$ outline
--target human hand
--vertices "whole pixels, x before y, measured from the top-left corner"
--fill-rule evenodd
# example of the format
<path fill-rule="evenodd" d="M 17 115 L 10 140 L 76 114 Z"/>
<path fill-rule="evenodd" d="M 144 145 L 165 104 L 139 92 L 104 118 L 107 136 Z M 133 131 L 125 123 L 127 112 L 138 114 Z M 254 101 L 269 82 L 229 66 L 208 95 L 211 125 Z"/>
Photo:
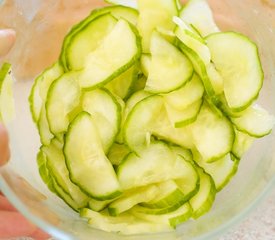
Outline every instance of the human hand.
<path fill-rule="evenodd" d="M 30 237 L 36 240 L 44 240 L 49 238 L 50 236 L 39 229 L 33 224 L 26 219 L 15 209 L 3 195 L 0 191 L 0 239 L 8 239 L 16 237 Z M 5 30 L 0 30 L 0 57 L 5 55 L 10 50 L 14 43 L 15 39 L 15 32 L 9 28 Z M 8 144 L 9 141 L 7 132 L 5 128 L 0 123 L 0 167 L 7 163 L 10 156 L 10 152 Z"/>

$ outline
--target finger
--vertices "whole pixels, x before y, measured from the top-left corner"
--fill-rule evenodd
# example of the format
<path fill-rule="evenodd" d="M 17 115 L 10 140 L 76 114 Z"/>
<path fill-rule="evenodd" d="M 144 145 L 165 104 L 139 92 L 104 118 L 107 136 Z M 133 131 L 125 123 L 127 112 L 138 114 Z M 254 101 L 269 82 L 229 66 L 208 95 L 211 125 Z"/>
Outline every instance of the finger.
<path fill-rule="evenodd" d="M 15 207 L 13 207 L 13 205 L 2 195 L 0 195 L 0 211 L 17 211 Z"/>
<path fill-rule="evenodd" d="M 19 213 L 18 212 L 0 211 L 0 239 L 6 238 L 10 238 L 24 236 L 31 236 L 36 230 L 36 226 L 32 224 L 28 221 Z"/>
<path fill-rule="evenodd" d="M 4 165 L 8 160 L 10 156 L 10 153 L 8 145 L 8 136 L 7 132 L 4 127 L 0 124 L 0 166 Z"/>
<path fill-rule="evenodd" d="M 3 29 L 1 30 L 0 31 L 0 56 L 3 56 L 7 54 L 10 50 L 14 44 L 16 36 L 16 34 L 14 30 L 10 29 Z"/>
<path fill-rule="evenodd" d="M 51 238 L 51 236 L 44 232 L 38 228 L 37 228 L 35 232 L 31 235 L 29 236 L 36 240 L 47 240 L 47 239 Z"/>

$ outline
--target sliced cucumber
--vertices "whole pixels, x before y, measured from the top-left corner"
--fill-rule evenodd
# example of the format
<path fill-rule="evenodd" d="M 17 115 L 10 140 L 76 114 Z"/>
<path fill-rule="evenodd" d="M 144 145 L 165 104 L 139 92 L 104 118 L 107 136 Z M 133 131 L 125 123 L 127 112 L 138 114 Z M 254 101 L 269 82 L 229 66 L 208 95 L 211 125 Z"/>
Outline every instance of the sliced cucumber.
<path fill-rule="evenodd" d="M 72 121 L 65 137 L 64 154 L 65 154 L 66 164 L 69 170 L 71 180 L 81 188 L 85 192 L 92 197 L 98 200 L 106 200 L 114 198 L 121 194 L 119 183 L 113 168 L 111 164 L 104 154 L 103 148 L 94 122 L 90 114 L 86 112 L 82 112 Z"/>
<path fill-rule="evenodd" d="M 115 140 L 119 130 L 121 119 L 121 109 L 120 105 L 115 98 L 111 95 L 109 91 L 102 89 L 95 89 L 97 90 L 88 91 L 83 94 L 82 99 L 82 109 L 87 112 L 91 114 L 95 125 L 99 134 L 104 151 L 106 154 L 109 150 L 109 149 Z"/>
<path fill-rule="evenodd" d="M 200 185 L 199 190 L 195 196 L 191 198 L 189 202 L 193 210 L 192 216 L 195 220 L 201 216 L 210 210 L 212 206 L 215 199 L 216 193 L 215 185 L 213 180 L 210 175 L 209 175 L 199 168 L 197 168 L 200 178 Z"/>
<path fill-rule="evenodd" d="M 96 49 L 87 56 L 84 66 L 84 68 L 81 72 L 79 80 L 82 88 L 94 88 L 103 85 L 118 76 L 132 66 L 140 56 L 141 49 L 139 36 L 135 28 L 126 21 L 122 19 L 120 19 L 110 32 Z"/>
<path fill-rule="evenodd" d="M 269 134 L 272 130 L 273 127 L 275 123 L 275 117 L 271 115 L 263 108 L 260 105 L 256 104 L 243 111 L 240 117 L 236 117 L 236 118 L 231 117 L 231 120 L 234 124 L 238 130 L 246 133 L 253 137 L 258 137 L 256 138 L 262 137 Z"/>
<path fill-rule="evenodd" d="M 151 60 L 151 54 L 142 54 L 141 57 L 140 61 L 141 65 L 141 69 L 144 75 L 147 77 L 149 76 L 149 72 Z"/>
<path fill-rule="evenodd" d="M 244 154 L 251 146 L 255 139 L 255 138 L 247 134 L 237 130 L 238 129 L 234 129 L 235 131 L 235 138 L 234 143 L 232 148 L 232 152 L 235 157 L 239 159 L 241 159 L 241 158 Z"/>
<path fill-rule="evenodd" d="M 163 95 L 166 102 L 170 105 L 176 109 L 181 110 L 185 109 L 193 103 L 201 99 L 203 95 L 204 91 L 204 87 L 200 79 L 197 74 L 193 74 L 193 75 L 192 79 L 188 82 L 187 81 L 186 85 L 179 89 L 169 93 Z"/>
<path fill-rule="evenodd" d="M 162 37 L 158 32 L 154 31 L 152 34 L 151 39 L 150 51 L 152 55 L 148 70 L 149 72 L 148 78 L 146 84 L 145 90 L 149 92 L 156 93 L 167 93 L 179 88 L 187 83 L 191 79 L 193 72 L 193 68 L 191 63 L 187 57 L 179 50 Z"/>
<path fill-rule="evenodd" d="M 50 144 L 51 141 L 54 137 L 50 130 L 48 121 L 46 113 L 45 105 L 43 104 L 38 121 L 37 125 L 41 143 L 46 146 Z"/>
<path fill-rule="evenodd" d="M 1 68 L 0 71 L 0 121 L 4 123 L 5 124 L 12 120 L 15 114 L 15 110 L 13 94 L 12 85 L 13 87 L 13 80 L 11 70 L 11 65 L 8 63 L 4 63 Z"/>
<path fill-rule="evenodd" d="M 144 53 L 149 53 L 150 45 L 150 41 L 152 32 L 154 31 L 156 27 L 160 27 L 167 30 L 173 30 L 175 26 L 172 20 L 172 17 L 178 14 L 177 6 L 175 0 L 166 0 L 162 1 L 156 0 L 138 0 L 138 4 L 139 14 L 137 26 L 142 38 L 142 47 Z"/>
<path fill-rule="evenodd" d="M 193 155 L 191 151 L 191 150 L 178 146 L 174 145 L 170 146 L 173 151 L 177 154 L 182 156 L 185 160 L 190 161 L 192 162 L 193 160 Z"/>
<path fill-rule="evenodd" d="M 190 130 L 196 147 L 206 162 L 211 162 L 216 160 L 224 156 L 231 151 L 233 145 L 234 139 L 234 130 L 232 125 L 228 119 L 223 116 L 219 116 L 213 112 L 209 106 L 204 102 L 196 121 L 190 125 Z"/>
<path fill-rule="evenodd" d="M 94 211 L 98 211 L 97 212 L 101 211 L 107 207 L 109 203 L 110 204 L 113 200 L 114 201 L 113 199 L 109 200 L 101 201 L 91 198 L 89 201 L 88 205 L 90 206 L 88 208 Z"/>
<path fill-rule="evenodd" d="M 171 150 L 165 143 L 161 142 L 154 142 L 156 143 L 151 143 L 148 147 L 141 151 L 139 151 L 139 156 L 135 155 L 134 153 L 130 153 L 126 159 L 120 164 L 117 170 L 117 175 L 122 188 L 124 190 L 136 187 L 143 186 L 150 184 L 168 180 L 173 179 L 182 178 L 189 174 L 190 169 L 188 167 L 189 163 L 184 160 L 181 156 L 174 154 Z M 139 172 L 139 175 L 135 174 L 135 172 Z"/>
<path fill-rule="evenodd" d="M 202 99 L 201 99 L 197 101 L 188 106 L 186 109 L 179 110 L 175 109 L 168 104 L 165 104 L 165 106 L 167 113 L 169 119 L 173 127 L 174 126 L 176 128 L 180 128 L 192 123 L 196 120 L 201 108 L 203 101 Z"/>
<path fill-rule="evenodd" d="M 48 91 L 47 99 L 45 104 L 47 117 L 50 130 L 55 135 L 66 132 L 69 124 L 69 113 L 75 108 L 79 105 L 81 94 L 81 90 L 77 81 L 78 75 L 74 72 L 70 72 L 63 75 L 52 83 Z"/>
<path fill-rule="evenodd" d="M 43 146 L 41 149 L 45 155 L 47 159 L 47 166 L 50 172 L 51 172 L 51 176 L 56 182 L 60 188 L 62 188 L 64 192 L 68 194 L 74 202 L 77 207 L 77 209 L 85 207 L 88 203 L 89 197 L 80 190 L 78 186 L 72 183 L 69 177 L 69 173 L 65 163 L 65 161 L 62 149 L 59 145 L 56 139 L 52 139 L 50 146 Z"/>
<path fill-rule="evenodd" d="M 209 174 L 212 178 L 215 184 L 216 190 L 219 191 L 223 189 L 223 188 L 230 180 L 235 174 L 237 171 L 239 163 L 240 162 L 231 158 L 231 154 L 228 154 L 224 157 L 212 163 L 208 163 L 204 161 L 198 153 L 194 153 L 194 159 L 199 166 L 204 169 L 205 172 Z"/>
<path fill-rule="evenodd" d="M 138 0 L 129 0 L 131 1 L 127 0 L 105 0 L 105 2 L 113 4 L 125 6 L 130 7 L 136 9 L 138 8 L 137 1 Z"/>
<path fill-rule="evenodd" d="M 114 143 L 111 147 L 108 153 L 108 158 L 112 164 L 116 166 L 120 164 L 123 160 L 129 153 L 130 151 L 124 144 L 120 144 Z"/>
<path fill-rule="evenodd" d="M 142 207 L 138 206 L 134 207 L 131 213 L 137 217 L 145 220 L 148 221 L 155 223 L 169 224 L 171 227 L 176 228 L 176 226 L 188 220 L 192 215 L 192 209 L 189 203 L 186 203 L 174 211 L 169 213 L 158 215 L 150 214 L 140 211 Z"/>
<path fill-rule="evenodd" d="M 123 196 L 116 200 L 111 203 L 108 207 L 109 214 L 112 216 L 116 216 L 130 209 L 134 206 L 140 203 L 150 201 L 155 198 L 158 192 L 158 187 L 153 185 L 149 185 L 149 186 L 142 187 L 125 193 L 124 196 Z"/>
<path fill-rule="evenodd" d="M 180 13 L 179 16 L 182 20 L 189 24 L 193 27 L 204 37 L 212 33 L 219 32 L 219 30 L 214 20 L 213 16 L 212 11 L 206 0 L 190 0 L 183 8 Z"/>
<path fill-rule="evenodd" d="M 246 108 L 257 98 L 263 83 L 263 72 L 257 47 L 250 39 L 238 33 L 230 32 L 219 33 L 211 34 L 206 40 L 211 53 L 211 58 L 216 68 L 220 73 L 224 80 L 224 93 L 229 106 L 232 110 L 240 111 Z"/>
<path fill-rule="evenodd" d="M 29 97 L 30 109 L 31 109 L 32 117 L 34 122 L 37 123 L 39 119 L 42 107 L 45 103 L 47 96 L 49 87 L 50 87 L 53 81 L 60 77 L 63 73 L 63 69 L 60 63 L 58 62 L 48 68 L 44 71 L 36 78 Z"/>

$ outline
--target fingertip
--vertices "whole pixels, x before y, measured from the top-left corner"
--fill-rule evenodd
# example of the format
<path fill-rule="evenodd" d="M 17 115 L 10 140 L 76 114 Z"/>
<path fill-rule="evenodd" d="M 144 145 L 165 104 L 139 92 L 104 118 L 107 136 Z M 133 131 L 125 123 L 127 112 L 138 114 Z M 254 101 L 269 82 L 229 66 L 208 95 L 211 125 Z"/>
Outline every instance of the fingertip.
<path fill-rule="evenodd" d="M 11 29 L 0 29 L 0 56 L 2 56 L 8 53 L 13 46 L 15 42 L 16 38 L 16 34 L 15 30 Z"/>
<path fill-rule="evenodd" d="M 8 160 L 10 156 L 10 153 L 8 143 L 9 141 L 8 134 L 6 130 L 3 125 L 0 124 L 0 166 L 4 165 Z"/>

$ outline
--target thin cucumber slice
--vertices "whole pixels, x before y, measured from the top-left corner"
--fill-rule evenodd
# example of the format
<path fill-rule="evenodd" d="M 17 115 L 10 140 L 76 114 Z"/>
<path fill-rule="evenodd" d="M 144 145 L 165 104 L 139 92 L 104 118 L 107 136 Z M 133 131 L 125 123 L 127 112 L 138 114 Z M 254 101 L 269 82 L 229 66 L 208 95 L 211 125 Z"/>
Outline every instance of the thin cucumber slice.
<path fill-rule="evenodd" d="M 219 95 L 223 93 L 224 87 L 224 82 L 223 78 L 220 73 L 219 73 L 215 67 L 215 66 L 212 62 L 206 66 L 206 71 L 210 81 L 213 87 L 215 94 Z"/>
<path fill-rule="evenodd" d="M 192 123 L 196 120 L 201 108 L 203 101 L 202 99 L 199 100 L 193 103 L 184 109 L 180 110 L 178 110 L 172 107 L 168 104 L 165 104 L 166 109 L 168 117 L 173 127 L 174 126 L 176 128 L 180 128 Z"/>
<path fill-rule="evenodd" d="M 15 114 L 15 110 L 13 92 L 12 88 L 13 84 L 13 81 L 11 69 L 11 64 L 7 63 L 4 63 L 1 68 L 0 71 L 0 121 L 6 124 L 12 120 Z"/>
<path fill-rule="evenodd" d="M 172 228 L 176 228 L 176 226 L 188 220 L 192 215 L 192 209 L 189 203 L 186 203 L 174 211 L 169 213 L 158 215 L 151 214 L 145 213 L 141 211 L 141 207 L 139 206 L 134 207 L 132 211 L 131 212 L 133 215 L 137 217 L 154 223 L 158 223 L 169 224 Z"/>
<path fill-rule="evenodd" d="M 120 105 L 114 97 L 110 93 L 110 92 L 104 89 L 95 89 L 97 90 L 88 91 L 83 94 L 82 99 L 82 103 L 81 103 L 83 111 L 85 111 L 92 115 L 93 120 L 99 134 L 103 148 L 106 154 L 115 140 L 119 130 L 121 119 L 121 109 Z"/>
<path fill-rule="evenodd" d="M 118 166 L 117 173 L 118 179 L 121 185 L 124 190 L 136 187 L 143 186 L 150 184 L 168 180 L 171 179 L 184 178 L 189 172 L 188 163 L 180 156 L 173 153 L 169 147 L 163 142 L 154 142 L 156 143 L 151 143 L 148 147 L 139 152 L 139 156 L 135 155 L 134 153 L 130 153 L 126 159 Z M 134 174 L 138 172 L 140 174 Z"/>
<path fill-rule="evenodd" d="M 193 27 L 204 37 L 212 33 L 219 32 L 219 29 L 216 24 L 213 17 L 212 11 L 206 0 L 190 0 L 183 8 L 180 12 L 179 17 L 184 21 Z"/>
<path fill-rule="evenodd" d="M 154 31 L 152 34 L 151 39 L 150 51 L 152 55 L 150 64 L 148 69 L 149 73 L 145 88 L 146 91 L 154 93 L 167 93 L 179 88 L 187 83 L 191 79 L 193 72 L 193 67 L 191 63 L 187 57 L 179 50 L 162 37 L 158 32 Z"/>
<path fill-rule="evenodd" d="M 105 0 L 105 2 L 117 5 L 120 5 L 133 8 L 136 9 L 138 8 L 137 0 Z"/>
<path fill-rule="evenodd" d="M 201 99 L 204 93 L 204 87 L 202 82 L 197 74 L 193 74 L 193 75 L 192 79 L 188 82 L 181 88 L 172 92 L 163 95 L 166 102 L 171 106 L 176 109 L 181 110 L 185 109 L 192 104 L 197 101 Z"/>
<path fill-rule="evenodd" d="M 236 158 L 241 159 L 242 157 L 245 153 L 251 146 L 255 140 L 255 138 L 247 134 L 237 130 L 238 129 L 234 128 L 235 132 L 235 138 L 233 146 L 231 151 Z"/>
<path fill-rule="evenodd" d="M 32 116 L 34 122 L 37 123 L 39 119 L 42 107 L 44 104 L 46 100 L 48 92 L 48 90 L 51 85 L 53 81 L 60 77 L 63 73 L 63 69 L 60 63 L 58 62 L 49 67 L 44 71 L 36 78 L 29 97 L 30 108 Z"/>
<path fill-rule="evenodd" d="M 173 146 L 170 146 L 173 151 L 177 154 L 182 156 L 185 160 L 190 161 L 192 162 L 193 160 L 193 155 L 191 151 L 191 150 L 181 147 L 175 145 L 171 145 Z"/>
<path fill-rule="evenodd" d="M 174 206 L 179 203 L 183 203 L 184 201 L 184 194 L 183 194 L 174 180 L 169 180 L 167 181 L 166 181 L 155 184 L 158 188 L 158 192 L 154 198 L 150 201 L 145 202 L 140 204 L 140 205 L 144 207 L 153 209 L 162 208 L 168 208 Z"/>
<path fill-rule="evenodd" d="M 115 25 L 116 25 L 117 21 L 111 14 L 107 13 L 108 14 L 101 15 L 97 17 L 91 21 L 82 28 L 78 33 L 71 37 L 70 42 L 67 46 L 66 51 L 66 63 L 69 70 L 79 70 L 83 68 L 85 64 L 86 59 L 89 54 L 99 47 L 103 39 L 111 32 Z"/>
<path fill-rule="evenodd" d="M 210 210 L 212 206 L 215 199 L 216 193 L 215 185 L 213 180 L 210 175 L 209 175 L 203 171 L 203 170 L 198 167 L 197 166 L 197 170 L 199 174 L 200 178 L 200 185 L 199 190 L 195 196 L 191 198 L 189 202 L 193 210 L 192 216 L 195 220 L 201 216 Z"/>
<path fill-rule="evenodd" d="M 81 90 L 77 81 L 79 75 L 74 72 L 70 72 L 63 75 L 52 83 L 48 91 L 47 99 L 45 104 L 47 117 L 50 130 L 55 135 L 66 132 L 69 124 L 70 119 L 68 114 L 79 105 L 81 94 Z"/>
<path fill-rule="evenodd" d="M 121 98 L 122 99 L 124 99 L 128 97 L 132 87 L 138 76 L 138 69 L 137 65 L 134 65 L 123 73 L 114 79 L 110 82 L 105 85 L 106 90 L 107 89 L 113 94 Z"/>
<path fill-rule="evenodd" d="M 206 41 L 211 53 L 211 58 L 216 68 L 224 79 L 224 93 L 229 106 L 232 110 L 240 111 L 246 108 L 257 98 L 263 83 L 263 77 L 264 77 L 257 47 L 250 39 L 238 33 L 230 32 L 224 32 L 222 33 L 215 33 L 207 37 Z"/>
<path fill-rule="evenodd" d="M 142 54 L 141 57 L 140 61 L 141 67 L 141 69 L 143 73 L 147 78 L 149 75 L 150 64 L 152 59 L 151 60 L 151 55 L 149 54 Z"/>
<path fill-rule="evenodd" d="M 127 213 L 123 213 L 120 215 L 115 217 L 111 216 L 105 210 L 99 213 L 86 208 L 81 210 L 80 215 L 81 216 L 89 219 L 88 222 L 91 226 L 104 231 L 109 232 L 114 232 L 127 235 L 158 232 L 171 231 L 170 225 L 159 223 L 154 223 L 135 217 L 131 214 Z"/>
<path fill-rule="evenodd" d="M 85 193 L 98 200 L 105 200 L 112 199 L 121 194 L 120 186 L 113 168 L 111 164 L 104 154 L 103 148 L 97 130 L 95 123 L 90 114 L 86 112 L 82 112 L 72 121 L 65 137 L 64 152 L 67 166 L 69 170 L 71 180 L 81 188 Z M 92 180 L 96 179 L 96 181 Z"/>
<path fill-rule="evenodd" d="M 94 211 L 98 211 L 97 212 L 101 211 L 107 207 L 109 203 L 110 204 L 113 200 L 114 201 L 113 199 L 109 200 L 101 201 L 91 198 L 89 201 L 88 206 L 88 208 Z"/>
<path fill-rule="evenodd" d="M 232 159 L 230 153 L 228 154 L 224 157 L 212 163 L 208 163 L 204 161 L 198 153 L 193 153 L 194 157 L 194 159 L 199 166 L 204 169 L 205 172 L 209 174 L 212 178 L 215 184 L 216 190 L 219 191 L 223 189 L 229 182 L 231 179 L 236 173 L 238 168 L 239 162 L 239 161 Z"/>
<path fill-rule="evenodd" d="M 177 6 L 175 0 L 166 0 L 162 1 L 156 0 L 138 0 L 138 4 L 139 14 L 137 26 L 142 38 L 142 47 L 144 53 L 149 53 L 150 45 L 150 41 L 152 32 L 157 28 L 155 27 L 160 27 L 169 31 L 174 29 L 175 25 L 172 20 L 172 17 L 178 15 Z"/>
<path fill-rule="evenodd" d="M 112 216 L 116 216 L 130 209 L 134 206 L 140 203 L 150 201 L 155 198 L 158 192 L 158 187 L 153 185 L 149 185 L 149 186 L 142 187 L 125 193 L 124 196 L 123 196 L 118 199 L 113 201 L 108 207 L 109 214 Z"/>
<path fill-rule="evenodd" d="M 80 84 L 82 88 L 94 88 L 103 85 L 118 76 L 132 66 L 140 56 L 141 48 L 140 44 L 140 40 L 136 29 L 126 21 L 122 19 L 120 19 L 109 34 L 105 37 L 99 46 L 92 52 L 87 56 L 84 66 L 84 68 L 81 72 L 79 79 Z"/>
<path fill-rule="evenodd" d="M 147 78 L 146 76 L 139 74 L 138 78 L 137 78 L 132 87 L 132 89 L 131 93 L 133 94 L 138 91 L 143 90 L 144 90 L 146 84 Z"/>
<path fill-rule="evenodd" d="M 108 153 L 108 158 L 112 164 L 116 166 L 120 165 L 120 164 L 123 160 L 130 152 L 130 151 L 124 144 L 120 144 L 114 143 L 111 147 Z"/>
<path fill-rule="evenodd" d="M 269 114 L 264 108 L 257 104 L 254 105 L 248 108 L 243 112 L 242 113 L 240 117 L 236 117 L 236 118 L 231 117 L 231 120 L 238 130 L 248 134 L 253 137 L 259 138 L 269 134 L 272 130 L 272 129 L 275 124 L 275 117 Z"/>
<path fill-rule="evenodd" d="M 56 139 L 52 139 L 50 146 L 43 146 L 41 149 L 45 155 L 47 159 L 47 167 L 51 173 L 51 176 L 56 182 L 63 190 L 65 192 L 69 195 L 74 202 L 77 207 L 77 209 L 85 207 L 88 203 L 89 197 L 80 190 L 78 186 L 71 182 L 70 178 L 69 177 L 69 173 L 65 163 L 65 160 L 62 149 L 59 145 Z"/>
<path fill-rule="evenodd" d="M 42 107 L 38 121 L 37 125 L 41 143 L 46 146 L 50 144 L 51 141 L 54 137 L 50 130 L 48 121 L 46 111 L 45 105 L 43 103 Z"/>
<path fill-rule="evenodd" d="M 207 104 L 208 103 L 204 102 L 196 121 L 190 125 L 190 130 L 192 134 L 193 140 L 196 147 L 206 162 L 211 162 L 216 160 L 224 156 L 231 151 L 233 145 L 234 139 L 234 130 L 232 125 L 230 121 L 226 117 L 215 114 Z"/>

